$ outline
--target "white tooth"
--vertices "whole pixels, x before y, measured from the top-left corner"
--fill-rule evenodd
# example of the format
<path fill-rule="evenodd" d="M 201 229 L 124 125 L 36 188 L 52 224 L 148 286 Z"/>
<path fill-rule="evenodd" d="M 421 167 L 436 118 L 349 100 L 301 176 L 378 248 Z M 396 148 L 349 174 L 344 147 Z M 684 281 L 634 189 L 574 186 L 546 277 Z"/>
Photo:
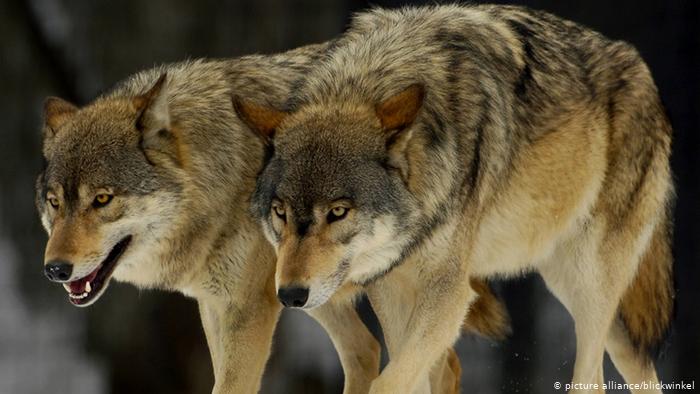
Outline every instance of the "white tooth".
<path fill-rule="evenodd" d="M 85 287 L 86 294 L 87 292 L 88 294 L 91 290 L 91 286 L 89 281 L 87 281 Z"/>
<path fill-rule="evenodd" d="M 66 290 L 67 291 L 70 293 L 71 292 L 70 287 L 71 286 L 67 283 L 63 283 L 63 286 Z"/>
<path fill-rule="evenodd" d="M 82 299 L 87 297 L 88 295 L 89 294 L 85 292 L 83 293 L 78 295 L 74 294 L 69 294 L 69 297 L 73 299 Z"/>

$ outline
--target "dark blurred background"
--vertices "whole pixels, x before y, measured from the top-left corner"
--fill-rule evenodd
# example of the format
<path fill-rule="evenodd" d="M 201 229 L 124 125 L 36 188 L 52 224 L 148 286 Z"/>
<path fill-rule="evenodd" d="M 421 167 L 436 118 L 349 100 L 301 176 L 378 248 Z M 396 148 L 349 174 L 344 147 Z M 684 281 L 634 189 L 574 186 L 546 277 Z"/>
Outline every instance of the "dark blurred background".
<path fill-rule="evenodd" d="M 1 0 L 0 5 L 0 317 L 0 393 L 207 393 L 213 384 L 211 366 L 195 303 L 180 295 L 153 291 L 140 291 L 129 285 L 115 284 L 95 306 L 80 310 L 69 305 L 64 290 L 48 282 L 41 273 L 45 237 L 33 205 L 33 182 L 41 166 L 39 130 L 42 102 L 47 95 L 57 95 L 83 104 L 124 77 L 155 64 L 199 57 L 231 57 L 255 52 L 268 53 L 330 39 L 343 31 L 352 13 L 368 7 L 366 1 L 299 1 L 131 0 L 115 2 L 80 0 Z M 627 40 L 637 47 L 650 66 L 675 128 L 673 163 L 677 184 L 675 240 L 677 303 L 676 325 L 658 367 L 662 381 L 694 380 L 700 377 L 699 271 L 700 237 L 698 143 L 700 76 L 700 3 L 693 1 L 601 1 L 571 2 L 535 0 L 513 2 L 549 11 L 594 28 L 612 38 Z M 532 275 L 519 280 L 494 283 L 510 308 L 515 333 L 501 344 L 464 336 L 457 345 L 463 368 L 463 393 L 551 393 L 553 382 L 570 380 L 575 350 L 572 321 L 563 308 L 547 291 L 539 277 Z M 323 330 L 302 312 L 284 312 L 263 384 L 264 393 L 341 393 L 342 375 L 337 357 Z M 393 7 L 421 2 L 407 1 L 373 1 L 374 5 Z M 608 361 L 606 375 L 619 381 Z"/>

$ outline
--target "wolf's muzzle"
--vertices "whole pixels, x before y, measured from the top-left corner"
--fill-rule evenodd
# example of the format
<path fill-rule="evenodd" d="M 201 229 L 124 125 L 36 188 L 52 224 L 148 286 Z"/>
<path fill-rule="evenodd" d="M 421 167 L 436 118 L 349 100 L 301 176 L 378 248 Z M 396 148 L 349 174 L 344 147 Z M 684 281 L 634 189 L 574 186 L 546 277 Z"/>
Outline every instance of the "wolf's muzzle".
<path fill-rule="evenodd" d="M 301 287 L 289 287 L 285 288 L 280 288 L 277 294 L 278 298 L 282 304 L 286 307 L 303 307 L 306 303 L 308 299 L 309 293 L 309 289 Z"/>
<path fill-rule="evenodd" d="M 54 282 L 65 282 L 70 278 L 72 273 L 73 265 L 63 260 L 53 260 L 46 264 L 44 268 L 44 272 L 48 279 Z"/>

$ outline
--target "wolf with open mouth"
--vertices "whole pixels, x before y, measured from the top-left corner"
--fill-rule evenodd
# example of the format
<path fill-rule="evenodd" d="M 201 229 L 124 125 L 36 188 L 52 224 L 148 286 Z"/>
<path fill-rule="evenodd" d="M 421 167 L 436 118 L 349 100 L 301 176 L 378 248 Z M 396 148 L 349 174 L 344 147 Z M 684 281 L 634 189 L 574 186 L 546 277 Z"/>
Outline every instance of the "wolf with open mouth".
<path fill-rule="evenodd" d="M 190 61 L 162 66 L 133 75 L 105 94 L 82 108 L 58 98 L 48 98 L 45 105 L 43 153 L 46 164 L 36 183 L 36 204 L 49 237 L 45 252 L 44 272 L 49 279 L 65 286 L 69 302 L 81 308 L 93 304 L 104 294 L 112 278 L 142 287 L 178 291 L 197 300 L 214 367 L 215 392 L 257 393 L 281 307 L 274 293 L 274 254 L 248 212 L 248 200 L 265 153 L 262 145 L 235 116 L 229 97 L 234 93 L 265 100 L 274 95 L 284 95 L 292 81 L 325 46 L 315 45 L 272 56 L 249 56 L 237 59 Z M 340 352 L 346 376 L 346 392 L 365 392 L 372 378 L 378 374 L 379 345 L 359 318 L 350 302 L 313 314 L 328 331 Z"/>

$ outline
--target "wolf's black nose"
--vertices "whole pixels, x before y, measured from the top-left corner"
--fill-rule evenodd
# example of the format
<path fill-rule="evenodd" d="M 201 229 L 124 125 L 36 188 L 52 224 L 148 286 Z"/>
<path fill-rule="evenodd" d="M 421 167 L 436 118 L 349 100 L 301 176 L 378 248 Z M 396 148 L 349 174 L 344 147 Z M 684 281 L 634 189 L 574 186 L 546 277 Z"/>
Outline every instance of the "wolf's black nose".
<path fill-rule="evenodd" d="M 53 260 L 46 264 L 45 267 L 44 272 L 48 279 L 55 282 L 65 282 L 70 278 L 72 271 L 73 265 L 65 261 L 61 260 Z"/>
<path fill-rule="evenodd" d="M 309 289 L 300 287 L 291 287 L 287 288 L 280 288 L 277 295 L 282 304 L 286 307 L 302 307 L 306 304 L 309 294 Z"/>

